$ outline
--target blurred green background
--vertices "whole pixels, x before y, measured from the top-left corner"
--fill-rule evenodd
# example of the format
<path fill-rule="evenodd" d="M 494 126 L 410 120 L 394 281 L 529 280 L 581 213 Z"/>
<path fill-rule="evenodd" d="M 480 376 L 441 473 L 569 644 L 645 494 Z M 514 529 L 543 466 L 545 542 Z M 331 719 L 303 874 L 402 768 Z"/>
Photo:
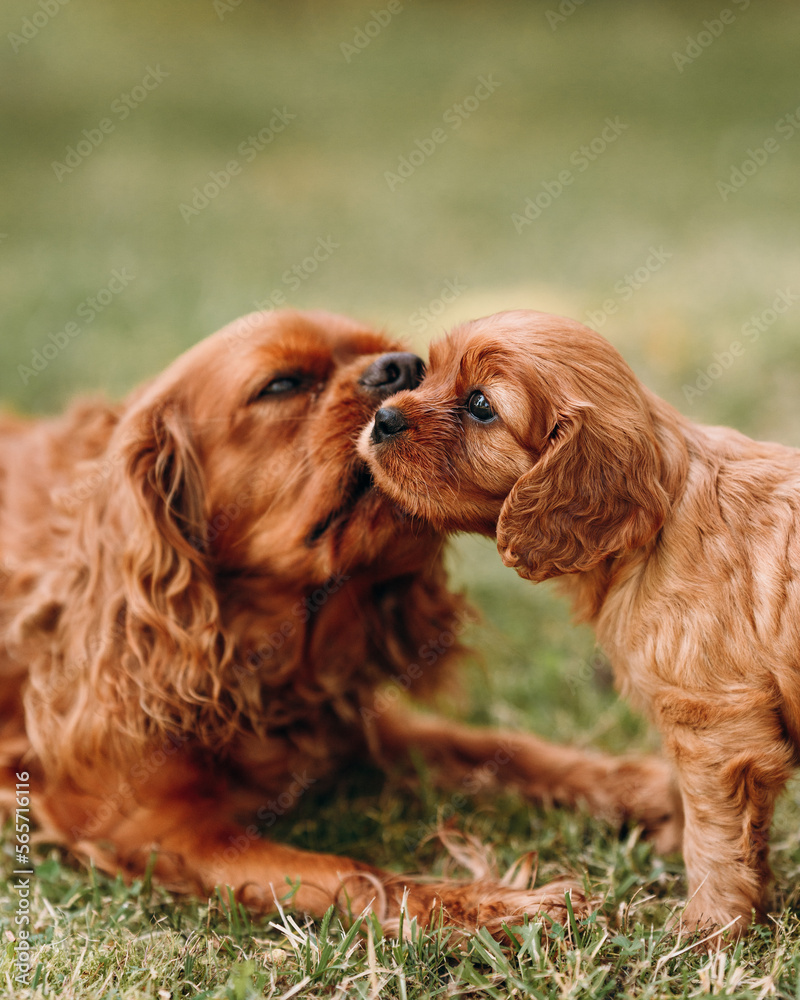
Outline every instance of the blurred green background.
<path fill-rule="evenodd" d="M 2 166 L 0 398 L 14 409 L 36 412 L 57 410 L 79 390 L 121 394 L 201 337 L 270 298 L 349 313 L 405 336 L 419 350 L 452 322 L 510 307 L 536 308 L 594 320 L 650 386 L 696 419 L 735 424 L 751 434 L 800 445 L 799 344 L 800 121 L 798 77 L 799 9 L 791 2 L 711 4 L 594 2 L 417 2 L 265 3 L 260 0 L 126 3 L 92 0 L 5 0 L 1 15 Z M 568 613 L 547 587 L 533 588 L 502 569 L 492 544 L 465 540 L 459 543 L 453 569 L 486 610 L 486 671 L 475 683 L 482 696 L 474 714 L 621 748 L 639 726 L 615 702 L 589 633 L 567 628 Z M 744 350 L 726 366 L 730 345 L 739 341 Z"/>

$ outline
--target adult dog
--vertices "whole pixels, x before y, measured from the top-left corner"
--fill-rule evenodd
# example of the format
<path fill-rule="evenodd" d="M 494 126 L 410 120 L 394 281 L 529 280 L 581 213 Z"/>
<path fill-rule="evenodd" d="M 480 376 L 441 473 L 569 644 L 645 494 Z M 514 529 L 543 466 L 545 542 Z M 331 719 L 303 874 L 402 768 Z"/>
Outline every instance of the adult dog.
<path fill-rule="evenodd" d="M 388 399 L 362 435 L 361 447 L 379 484 L 403 507 L 441 531 L 468 530 L 495 536 L 504 562 L 532 582 L 560 576 L 582 619 L 592 622 L 613 663 L 621 687 L 650 712 L 678 769 L 685 814 L 684 852 L 691 896 L 683 917 L 690 926 L 747 925 L 753 910 L 762 917 L 768 876 L 768 837 L 774 802 L 797 762 L 800 728 L 800 452 L 777 444 L 756 443 L 732 429 L 694 425 L 641 385 L 615 349 L 599 335 L 575 322 L 537 312 L 502 313 L 461 326 L 431 348 L 431 370 L 420 388 Z"/>
<path fill-rule="evenodd" d="M 423 884 L 350 859 L 295 849 L 262 838 L 260 832 L 315 782 L 334 778 L 358 754 L 400 760 L 415 746 L 443 779 L 458 783 L 503 751 L 502 781 L 537 799 L 587 802 L 592 809 L 641 816 L 655 825 L 673 820 L 667 773 L 659 761 L 611 759 L 552 746 L 524 735 L 474 730 L 374 702 L 386 682 L 421 693 L 433 686 L 454 650 L 462 601 L 446 589 L 440 536 L 408 519 L 376 491 L 354 444 L 381 400 L 420 381 L 421 361 L 371 329 L 328 313 L 276 312 L 247 316 L 195 346 L 121 405 L 85 403 L 54 419 L 4 419 L 0 425 L 0 671 L 2 678 L 0 757 L 6 787 L 30 784 L 37 815 L 61 841 L 107 868 L 141 872 L 157 849 L 156 876 L 173 887 L 207 893 L 217 884 L 232 886 L 248 905 L 270 909 L 278 899 L 317 916 L 337 902 L 357 913 L 371 905 L 388 927 L 396 923 L 405 892 L 408 915 L 423 923 L 443 909 L 445 920 L 473 928 L 541 909 L 561 917 L 568 886 L 578 910 L 586 904 L 578 889 L 565 881 L 533 890 L 513 878 Z"/>

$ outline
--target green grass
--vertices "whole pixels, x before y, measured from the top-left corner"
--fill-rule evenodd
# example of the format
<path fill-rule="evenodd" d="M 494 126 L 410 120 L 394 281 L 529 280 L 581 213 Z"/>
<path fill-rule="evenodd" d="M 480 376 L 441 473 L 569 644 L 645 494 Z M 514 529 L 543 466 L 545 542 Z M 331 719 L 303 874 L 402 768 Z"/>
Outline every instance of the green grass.
<path fill-rule="evenodd" d="M 298 986 L 297 996 L 402 997 L 482 996 L 593 997 L 797 996 L 799 926 L 791 908 L 772 926 L 755 930 L 745 942 L 706 956 L 684 951 L 687 943 L 662 932 L 662 920 L 678 908 L 683 887 L 679 861 L 658 859 L 633 831 L 621 839 L 614 830 L 580 815 L 530 809 L 512 797 L 480 803 L 461 819 L 465 828 L 497 844 L 501 864 L 534 843 L 539 849 L 541 879 L 571 867 L 604 897 L 597 915 L 564 928 L 526 920 L 514 944 L 499 944 L 484 933 L 465 939 L 438 928 L 401 942 L 385 938 L 373 923 L 364 935 L 344 928 L 334 914 L 317 923 L 287 914 L 254 920 L 221 893 L 207 901 L 178 900 L 145 879 L 128 886 L 97 873 L 81 874 L 55 850 L 38 850 L 31 913 L 36 940 L 34 989 L 9 989 L 8 996 L 229 998 L 282 997 Z M 338 793 L 304 806 L 291 831 L 295 842 L 342 849 L 389 864 L 405 856 L 422 820 L 434 826 L 448 802 L 429 796 L 420 803 L 400 805 L 403 792 L 391 784 L 374 796 L 356 774 Z M 778 867 L 784 880 L 797 873 L 800 850 L 778 851 Z M 442 867 L 441 850 L 421 849 L 416 860 L 427 870 Z M 12 974 L 13 945 L 7 941 L 0 957 L 0 975 Z M 16 903 L 7 889 L 1 904 L 9 914 Z M 797 905 L 796 889 L 784 903 Z"/>
<path fill-rule="evenodd" d="M 46 843 L 36 847 L 31 912 L 35 946 L 35 989 L 7 989 L 15 997 L 59 996 L 72 1000 L 203 997 L 231 1000 L 259 997 L 553 997 L 797 997 L 800 968 L 800 817 L 796 788 L 782 800 L 772 834 L 777 884 L 772 922 L 726 950 L 696 954 L 662 928 L 683 902 L 686 887 L 680 857 L 658 857 L 635 829 L 621 830 L 579 812 L 532 807 L 511 793 L 463 802 L 423 781 L 415 793 L 402 781 L 363 767 L 344 774 L 334 788 L 305 795 L 292 815 L 282 818 L 270 834 L 301 847 L 343 853 L 395 870 L 453 874 L 446 852 L 431 834 L 446 820 L 495 847 L 500 872 L 527 850 L 538 851 L 538 883 L 565 873 L 577 875 L 601 901 L 593 917 L 564 928 L 531 919 L 517 935 L 517 944 L 497 944 L 485 932 L 466 940 L 438 928 L 402 942 L 384 938 L 376 925 L 356 936 L 334 916 L 315 922 L 287 914 L 251 918 L 223 894 L 201 901 L 174 896 L 143 878 L 129 886 L 95 871 L 87 871 Z M 569 628 L 563 603 L 546 587 L 532 588 L 520 582 L 502 591 L 488 543 L 462 544 L 453 561 L 453 573 L 463 581 L 482 575 L 473 592 L 485 607 L 485 620 L 470 637 L 486 661 L 466 672 L 466 709 L 449 708 L 476 721 L 518 725 L 558 739 L 585 741 L 616 751 L 653 746 L 641 722 L 617 702 L 588 632 Z M 7 933 L 0 956 L 0 982 L 13 972 L 13 921 L 18 900 L 8 881 L 0 896 L 0 924 Z M 8 828 L 2 868 L 10 878 L 12 832 Z"/>
<path fill-rule="evenodd" d="M 0 216 L 0 399 L 22 412 L 54 412 L 79 390 L 120 395 L 207 333 L 280 291 L 294 307 L 326 307 L 384 325 L 423 351 L 431 338 L 456 321 L 511 306 L 535 307 L 586 319 L 610 299 L 617 309 L 601 327 L 650 386 L 696 419 L 733 424 L 754 435 L 800 445 L 800 303 L 792 304 L 752 342 L 743 328 L 786 288 L 798 295 L 800 134 L 778 133 L 777 123 L 797 109 L 797 8 L 785 3 L 730 4 L 736 19 L 681 73 L 673 60 L 722 8 L 721 4 L 586 2 L 553 28 L 546 16 L 558 3 L 409 3 L 348 63 L 341 50 L 384 4 L 243 1 L 220 16 L 211 0 L 70 1 L 17 50 L 10 36 L 41 9 L 37 0 L 7 0 L 0 15 L 3 210 Z M 568 812 L 532 809 L 510 795 L 454 811 L 463 828 L 496 845 L 502 866 L 533 846 L 539 853 L 541 880 L 568 869 L 604 898 L 596 917 L 576 930 L 523 929 L 520 945 L 501 949 L 482 936 L 459 942 L 438 931 L 401 944 L 370 935 L 350 938 L 337 922 L 250 921 L 222 900 L 182 901 L 145 882 L 129 887 L 83 869 L 45 844 L 37 847 L 34 899 L 37 987 L 8 996 L 120 997 L 395 996 L 701 997 L 709 995 L 798 997 L 800 828 L 796 794 L 788 794 L 776 817 L 774 922 L 721 955 L 680 954 L 661 928 L 685 894 L 680 858 L 658 859 L 637 836 Z M 485 612 L 473 638 L 480 655 L 466 670 L 463 697 L 444 709 L 481 723 L 501 723 L 617 752 L 655 747 L 652 734 L 613 694 L 608 666 L 552 589 L 527 585 L 501 566 L 492 543 L 457 541 L 452 572 Z M 394 869 L 442 870 L 444 851 L 418 835 L 454 810 L 451 800 L 424 785 L 418 795 L 371 772 L 356 772 L 327 794 L 306 798 L 279 834 L 297 844 L 348 853 Z M 780 147 L 741 189 L 723 200 L 716 184 L 776 135 Z M 395 191 L 384 178 L 439 126 L 448 139 Z M 52 165 L 106 117 L 114 125 L 94 151 L 59 181 Z M 185 222 L 178 208 L 234 158 L 241 167 L 208 206 Z M 566 169 L 573 179 L 531 225 L 517 233 L 512 220 Z M 7 887 L 0 902 L 1 978 L 11 971 L 16 898 Z M 738 339 L 746 349 L 699 397 L 687 400 L 684 390 Z M 18 371 L 72 321 L 79 331 L 40 373 L 23 380 Z M 297 117 L 250 161 L 238 147 L 270 122 L 277 108 Z M 294 289 L 283 276 L 306 258 L 321 236 L 341 245 Z M 583 172 L 572 156 L 602 133 L 608 117 L 627 126 Z M 445 115 L 476 91 L 481 76 L 499 85 L 455 130 Z M 115 268 L 134 276 L 89 323 L 85 303 L 106 286 Z M 152 68 L 164 79 L 124 120 L 113 103 L 140 85 Z M 614 289 L 649 258 L 653 248 L 666 258 L 631 296 Z M 462 291 L 426 324 L 419 311 L 438 300 L 448 280 Z"/>

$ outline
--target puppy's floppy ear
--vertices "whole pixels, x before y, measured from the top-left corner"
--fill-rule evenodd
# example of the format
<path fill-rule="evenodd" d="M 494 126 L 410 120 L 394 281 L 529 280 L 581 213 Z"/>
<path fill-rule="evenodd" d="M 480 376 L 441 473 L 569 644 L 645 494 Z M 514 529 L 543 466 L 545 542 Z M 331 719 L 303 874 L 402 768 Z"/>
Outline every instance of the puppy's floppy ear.
<path fill-rule="evenodd" d="M 520 478 L 505 499 L 497 525 L 497 542 L 504 564 L 515 568 L 522 577 L 538 582 L 558 575 L 590 570 L 611 554 L 639 547 L 649 541 L 662 526 L 668 509 L 668 497 L 659 479 L 660 457 L 652 426 L 638 426 L 640 415 L 631 415 L 631 421 L 604 424 L 604 414 L 593 404 L 575 400 L 560 409 L 546 446 L 531 470 Z"/>

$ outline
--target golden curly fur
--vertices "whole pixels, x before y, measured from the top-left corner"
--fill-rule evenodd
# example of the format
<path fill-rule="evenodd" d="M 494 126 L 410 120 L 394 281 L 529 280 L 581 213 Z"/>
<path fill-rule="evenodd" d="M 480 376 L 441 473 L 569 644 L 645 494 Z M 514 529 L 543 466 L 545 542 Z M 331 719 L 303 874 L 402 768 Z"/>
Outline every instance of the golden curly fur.
<path fill-rule="evenodd" d="M 379 693 L 386 684 L 424 696 L 456 654 L 466 605 L 446 588 L 440 535 L 413 522 L 374 489 L 354 442 L 381 400 L 397 389 L 417 384 L 421 361 L 371 329 L 332 314 L 279 312 L 247 316 L 195 346 L 123 403 L 83 402 L 57 418 L 0 420 L 0 772 L 7 789 L 21 771 L 29 773 L 38 817 L 60 841 L 111 870 L 143 871 L 152 850 L 158 850 L 155 876 L 178 889 L 205 893 L 226 883 L 253 907 L 274 908 L 276 898 L 316 915 L 346 898 L 355 913 L 372 903 L 388 927 L 397 922 L 404 891 L 409 915 L 426 921 L 443 907 L 451 923 L 495 926 L 521 912 L 563 913 L 565 888 L 572 888 L 575 908 L 586 905 L 579 889 L 566 881 L 534 890 L 526 888 L 524 866 L 502 884 L 484 869 L 475 883 L 420 883 L 356 861 L 279 845 L 261 836 L 312 784 L 334 778 L 359 755 L 401 762 L 415 746 L 442 780 L 456 784 L 471 776 L 518 787 L 533 798 L 587 803 L 597 811 L 639 815 L 668 838 L 677 821 L 663 765 L 654 760 L 616 760 L 558 747 L 521 734 L 474 730 L 402 708 Z M 503 753 L 506 766 L 489 774 L 484 766 Z"/>
<path fill-rule="evenodd" d="M 592 622 L 614 665 L 620 686 L 655 719 L 678 773 L 686 820 L 683 845 L 691 896 L 683 917 L 690 926 L 747 925 L 753 911 L 762 918 L 769 875 L 768 838 L 774 802 L 797 763 L 800 734 L 800 452 L 777 444 L 756 443 L 732 429 L 695 425 L 642 386 L 619 355 L 602 337 L 574 321 L 520 310 L 465 324 L 431 347 L 430 371 L 418 391 L 405 391 L 386 401 L 362 436 L 361 448 L 379 485 L 403 507 L 443 531 L 469 530 L 495 536 L 504 563 L 532 582 L 560 576 L 582 619 Z"/>

